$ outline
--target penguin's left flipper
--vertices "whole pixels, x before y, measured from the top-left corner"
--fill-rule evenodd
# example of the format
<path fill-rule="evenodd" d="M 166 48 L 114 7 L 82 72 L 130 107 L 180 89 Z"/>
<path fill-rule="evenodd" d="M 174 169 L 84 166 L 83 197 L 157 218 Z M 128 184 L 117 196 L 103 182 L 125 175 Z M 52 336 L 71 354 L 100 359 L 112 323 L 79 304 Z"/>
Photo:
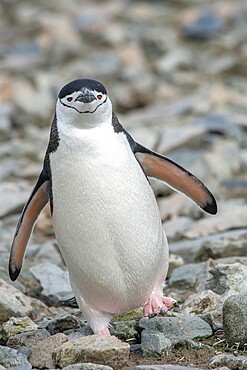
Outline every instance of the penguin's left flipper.
<path fill-rule="evenodd" d="M 27 244 L 32 232 L 35 223 L 40 213 L 49 200 L 50 196 L 50 180 L 44 169 L 40 175 L 36 184 L 26 204 L 25 205 L 20 218 L 18 222 L 16 230 L 11 249 L 10 257 L 9 262 L 9 275 L 12 281 L 16 280 L 20 272 Z"/>
<path fill-rule="evenodd" d="M 142 168 L 146 175 L 149 177 L 164 181 L 170 187 L 186 195 L 207 213 L 213 214 L 217 214 L 217 204 L 213 195 L 199 179 L 189 172 L 171 160 L 142 146 L 142 145 L 135 143 L 134 148 L 134 153 Z"/>

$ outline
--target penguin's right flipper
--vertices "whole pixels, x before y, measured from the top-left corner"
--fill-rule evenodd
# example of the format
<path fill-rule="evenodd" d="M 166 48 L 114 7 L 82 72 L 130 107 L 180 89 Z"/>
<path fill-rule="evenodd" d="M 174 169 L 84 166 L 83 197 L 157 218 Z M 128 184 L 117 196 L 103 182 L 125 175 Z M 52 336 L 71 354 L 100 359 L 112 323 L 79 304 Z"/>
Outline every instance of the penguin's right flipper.
<path fill-rule="evenodd" d="M 34 225 L 40 213 L 49 200 L 50 196 L 51 183 L 49 177 L 44 169 L 43 169 L 33 190 L 27 202 L 24 207 L 20 218 L 18 222 L 12 245 L 11 250 L 9 262 L 9 275 L 12 281 L 16 280 L 20 272 L 27 244 L 31 235 Z"/>

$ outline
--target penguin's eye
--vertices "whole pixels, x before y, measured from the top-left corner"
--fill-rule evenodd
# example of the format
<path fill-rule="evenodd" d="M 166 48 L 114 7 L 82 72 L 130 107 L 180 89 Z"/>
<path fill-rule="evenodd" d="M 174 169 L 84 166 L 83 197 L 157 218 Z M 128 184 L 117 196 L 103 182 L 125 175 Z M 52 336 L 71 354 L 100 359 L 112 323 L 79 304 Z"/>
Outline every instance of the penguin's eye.
<path fill-rule="evenodd" d="M 97 95 L 97 99 L 100 100 L 102 99 L 102 95 Z"/>
<path fill-rule="evenodd" d="M 73 97 L 67 97 L 67 101 L 70 102 L 73 100 Z"/>

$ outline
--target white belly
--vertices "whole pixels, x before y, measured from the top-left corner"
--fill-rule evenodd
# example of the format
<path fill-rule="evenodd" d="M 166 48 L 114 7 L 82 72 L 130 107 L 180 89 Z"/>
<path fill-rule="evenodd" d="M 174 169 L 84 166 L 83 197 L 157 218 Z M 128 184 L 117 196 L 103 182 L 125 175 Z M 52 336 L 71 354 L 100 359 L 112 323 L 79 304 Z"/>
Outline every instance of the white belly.
<path fill-rule="evenodd" d="M 167 257 L 167 247 L 154 194 L 143 172 L 133 154 L 123 133 L 115 133 L 111 129 L 104 138 L 99 128 L 85 131 L 81 130 L 80 137 L 76 138 L 68 147 L 62 137 L 57 152 L 50 154 L 53 192 L 53 216 L 55 233 L 72 280 L 83 298 L 88 304 L 101 310 L 112 313 L 124 311 L 144 304 L 152 291 L 160 266 Z"/>

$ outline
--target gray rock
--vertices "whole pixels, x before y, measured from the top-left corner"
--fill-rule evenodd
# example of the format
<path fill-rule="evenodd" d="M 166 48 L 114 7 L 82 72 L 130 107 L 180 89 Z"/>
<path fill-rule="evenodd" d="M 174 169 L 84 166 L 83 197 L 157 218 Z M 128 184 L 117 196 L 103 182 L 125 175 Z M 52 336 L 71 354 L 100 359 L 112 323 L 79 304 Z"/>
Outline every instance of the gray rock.
<path fill-rule="evenodd" d="M 146 330 L 144 330 L 141 335 L 141 346 L 143 353 L 144 357 L 157 357 L 157 358 L 166 356 L 167 355 L 171 352 L 172 348 L 172 340 L 167 337 L 162 333 L 158 331 Z"/>
<path fill-rule="evenodd" d="M 53 358 L 55 365 L 59 365 L 60 367 L 64 367 L 70 364 L 81 362 L 90 362 L 102 364 L 106 364 L 115 368 L 121 368 L 125 365 L 127 360 L 129 356 L 130 348 L 128 344 L 120 341 L 120 340 L 113 336 L 105 336 L 91 335 L 93 336 L 82 337 L 72 341 L 65 343 L 57 349 L 53 351 Z"/>
<path fill-rule="evenodd" d="M 29 358 L 29 360 L 33 367 L 42 368 L 54 368 L 54 362 L 52 358 L 52 353 L 56 348 L 60 348 L 61 344 L 62 345 L 69 340 L 68 339 L 67 336 L 62 333 L 58 333 L 45 339 L 39 342 L 34 346 L 31 349 L 31 354 Z"/>
<path fill-rule="evenodd" d="M 43 62 L 44 60 L 44 56 L 41 49 L 36 42 L 19 42 L 15 44 L 8 46 L 4 51 L 3 55 L 4 61 L 8 66 L 8 68 L 15 70 L 21 70 L 32 67 Z"/>
<path fill-rule="evenodd" d="M 83 328 L 72 330 L 67 330 L 63 333 L 67 335 L 69 340 L 73 340 L 78 339 L 78 338 L 87 336 L 92 335 L 94 334 L 90 326 L 86 324 L 82 327 Z"/>
<path fill-rule="evenodd" d="M 221 297 L 217 294 L 211 291 L 212 290 L 207 290 L 194 294 L 190 295 L 188 298 L 184 303 L 182 307 L 183 313 L 187 315 L 195 314 L 197 315 L 209 312 L 214 310 L 219 306 L 221 301 Z"/>
<path fill-rule="evenodd" d="M 237 355 L 238 356 L 232 355 L 228 355 L 222 354 L 224 355 L 217 355 L 213 357 L 210 361 L 210 365 L 213 367 L 218 366 L 226 366 L 230 368 L 232 370 L 242 370 L 247 369 L 247 356 Z"/>
<path fill-rule="evenodd" d="M 192 225 L 194 221 L 190 218 L 181 216 L 165 222 L 164 225 L 164 227 L 168 240 L 174 241 L 182 237 L 184 232 Z"/>
<path fill-rule="evenodd" d="M 113 370 L 113 368 L 108 366 L 104 365 L 89 363 L 79 363 L 77 364 L 69 365 L 63 368 L 62 370 Z"/>
<path fill-rule="evenodd" d="M 221 185 L 222 185 L 224 197 L 227 199 L 232 198 L 246 198 L 247 192 L 247 179 L 243 177 L 239 177 L 235 178 L 233 177 L 222 181 Z"/>
<path fill-rule="evenodd" d="M 10 338 L 8 337 L 14 336 L 21 333 L 30 331 L 35 330 L 37 329 L 37 325 L 28 317 L 26 316 L 24 317 L 14 317 L 10 318 L 7 322 L 3 323 L 0 332 L 0 339 L 5 342 Z"/>
<path fill-rule="evenodd" d="M 79 319 L 75 316 L 69 313 L 65 312 L 59 312 L 55 317 L 51 319 L 47 319 L 45 318 L 42 323 L 40 323 L 39 327 L 45 329 L 52 335 L 56 334 L 57 333 L 63 333 L 67 330 L 80 328 L 85 325 L 84 322 Z"/>
<path fill-rule="evenodd" d="M 14 316 L 27 316 L 25 315 L 31 316 L 33 308 L 31 304 L 32 302 L 30 298 L 12 286 L 6 283 L 4 280 L 0 279 L 0 324 L 6 321 L 10 318 Z"/>
<path fill-rule="evenodd" d="M 247 229 L 241 229 L 239 230 L 235 230 L 231 232 L 224 234 L 224 233 L 216 240 L 207 240 L 203 242 L 197 253 L 195 257 L 196 260 L 201 261 L 207 260 L 209 258 L 217 259 L 219 258 L 237 256 L 247 256 Z"/>
<path fill-rule="evenodd" d="M 178 148 L 184 147 L 194 141 L 198 142 L 206 132 L 206 129 L 203 127 L 192 125 L 188 125 L 184 127 L 170 127 L 168 126 L 163 129 L 158 147 L 155 149 L 160 153 L 166 153 Z"/>
<path fill-rule="evenodd" d="M 169 243 L 169 248 L 171 253 L 179 254 L 183 257 L 186 262 L 191 262 L 197 260 L 207 260 L 206 253 L 204 258 L 203 250 L 203 246 L 208 244 L 213 245 L 219 245 L 225 241 L 223 240 L 229 240 L 229 244 L 231 240 L 239 237 L 241 240 L 241 235 L 246 233 L 246 229 L 237 229 L 233 230 L 219 233 L 213 235 L 209 235 L 205 237 L 194 239 L 196 240 L 184 240 L 182 241 Z"/>
<path fill-rule="evenodd" d="M 42 289 L 41 293 L 53 303 L 57 303 L 64 300 L 68 296 L 73 296 L 73 292 L 70 284 L 68 270 L 63 270 L 59 267 L 49 262 L 45 262 L 34 266 L 30 268 L 30 271 L 35 278 L 40 282 Z"/>
<path fill-rule="evenodd" d="M 218 263 L 213 267 L 209 270 L 209 276 L 205 284 L 206 289 L 212 290 L 214 292 L 220 295 L 225 295 L 234 294 L 238 293 L 242 295 L 247 295 L 247 283 L 246 285 L 247 277 L 247 266 L 243 265 L 239 263 L 227 264 Z"/>
<path fill-rule="evenodd" d="M 111 322 L 110 331 L 110 333 L 120 339 L 120 340 L 127 341 L 128 339 L 132 339 L 137 337 L 138 336 L 137 327 L 136 329 L 137 324 L 136 320 L 132 320 L 128 321 L 125 321 Z"/>
<path fill-rule="evenodd" d="M 221 231 L 240 228 L 245 228 L 247 223 L 247 219 L 246 204 L 238 204 L 232 201 L 228 201 L 221 205 L 221 210 L 218 214 L 213 217 L 206 216 L 205 218 L 198 221 L 193 224 L 185 233 L 185 237 L 191 239 L 201 237 L 218 232 L 223 232 Z"/>
<path fill-rule="evenodd" d="M 230 117 L 225 115 L 215 113 L 211 113 L 205 117 L 199 119 L 194 123 L 196 124 L 205 126 L 210 133 L 217 134 L 226 135 L 224 136 L 232 137 L 240 141 L 241 141 L 242 137 L 242 135 L 241 128 L 235 124 L 236 123 L 232 121 Z"/>
<path fill-rule="evenodd" d="M 169 256 L 169 266 L 168 270 L 167 277 L 170 277 L 172 273 L 173 270 L 184 265 L 184 261 L 182 257 L 176 254 L 171 253 Z"/>
<path fill-rule="evenodd" d="M 237 295 L 232 295 L 226 299 L 223 305 L 223 328 L 225 337 L 230 346 L 231 346 L 237 343 L 242 348 L 246 347 L 247 341 L 247 296 Z M 247 356 L 246 358 L 246 369 L 247 367 Z"/>
<path fill-rule="evenodd" d="M 148 331 L 157 331 L 163 333 L 163 335 L 170 339 L 186 339 L 203 338 L 208 337 L 212 335 L 212 330 L 210 326 L 206 322 L 200 318 L 196 316 L 188 316 L 175 314 L 177 315 L 173 317 L 156 317 L 149 319 L 145 317 L 140 320 L 139 325 L 142 329 L 143 328 Z"/>
<path fill-rule="evenodd" d="M 19 181 L 18 183 L 6 182 L 1 183 L 0 186 L 0 218 L 8 216 L 15 213 L 21 212 L 22 209 L 29 195 L 31 190 L 30 186 L 27 182 L 23 181 L 21 182 Z"/>
<path fill-rule="evenodd" d="M 135 366 L 132 370 L 201 370 L 203 369 L 192 367 L 183 366 L 175 365 L 137 365 L 139 366 Z"/>
<path fill-rule="evenodd" d="M 201 12 L 195 20 L 191 23 L 184 27 L 183 32 L 184 36 L 195 39 L 207 39 L 211 38 L 215 36 L 220 32 L 224 30 L 224 24 L 223 20 L 219 16 L 213 9 L 209 9 Z"/>
<path fill-rule="evenodd" d="M 222 330 L 223 328 L 223 321 L 222 308 L 218 308 L 218 309 L 198 315 L 200 317 L 210 325 L 213 331 L 214 332 L 218 330 Z"/>
<path fill-rule="evenodd" d="M 32 365 L 28 362 L 27 357 L 22 354 L 17 352 L 17 350 L 12 349 L 8 347 L 0 346 L 0 365 L 4 366 L 4 367 L 8 368 L 16 366 L 20 366 L 25 367 L 25 370 L 32 369 Z"/>
<path fill-rule="evenodd" d="M 196 290 L 196 288 L 200 285 L 202 280 L 206 280 L 208 267 L 206 263 L 193 263 L 189 264 L 186 264 L 173 270 L 169 280 L 169 287 L 176 288 L 190 288 Z"/>
<path fill-rule="evenodd" d="M 38 330 L 30 331 L 18 334 L 15 335 L 10 337 L 7 342 L 7 345 L 13 348 L 24 346 L 27 348 L 30 348 L 34 346 L 40 341 L 49 337 L 50 335 L 48 331 L 44 329 L 36 329 Z"/>

